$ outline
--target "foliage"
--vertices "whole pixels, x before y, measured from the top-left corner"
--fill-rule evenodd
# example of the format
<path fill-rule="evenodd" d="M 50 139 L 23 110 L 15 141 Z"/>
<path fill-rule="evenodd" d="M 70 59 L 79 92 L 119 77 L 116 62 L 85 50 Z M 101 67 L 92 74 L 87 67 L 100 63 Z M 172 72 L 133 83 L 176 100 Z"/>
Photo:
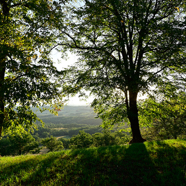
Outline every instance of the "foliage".
<path fill-rule="evenodd" d="M 73 124 L 74 127 L 70 128 L 64 128 L 63 130 L 63 127 L 65 127 L 62 123 L 61 125 L 62 129 L 51 128 L 47 126 L 47 123 L 46 126 L 43 127 L 39 126 L 35 129 L 33 134 L 34 138 L 45 138 L 51 136 L 51 135 L 57 137 L 63 136 L 67 136 L 71 137 L 78 134 L 80 130 L 83 130 L 88 133 L 92 135 L 93 134 L 97 132 L 103 131 L 102 130 L 102 128 L 98 126 L 93 126 L 93 127 L 89 125 L 84 125 L 82 126 L 77 124 Z"/>
<path fill-rule="evenodd" d="M 2 156 L 7 155 L 11 155 L 12 151 L 11 144 L 10 140 L 7 138 L 3 138 L 2 140 L 1 138 L 0 145 L 0 155 Z"/>
<path fill-rule="evenodd" d="M 62 138 L 57 139 L 62 142 L 65 149 L 69 149 L 70 147 L 69 148 L 70 144 L 70 139 L 66 139 L 62 137 Z"/>
<path fill-rule="evenodd" d="M 177 91 L 177 92 L 172 88 L 164 86 L 163 88 L 164 90 L 164 95 L 162 99 L 159 99 L 162 97 L 156 95 L 156 97 L 145 100 L 142 104 L 140 110 L 140 115 L 141 123 L 146 124 L 150 126 L 149 131 L 149 135 L 153 136 L 158 139 L 172 139 L 172 138 L 176 139 L 181 135 L 185 135 L 186 133 L 186 93 L 181 91 Z"/>
<path fill-rule="evenodd" d="M 4 156 L 5 155 L 18 155 L 25 154 L 32 151 L 32 153 L 37 153 L 40 151 L 39 144 L 40 143 L 36 142 L 32 135 L 27 131 L 23 129 L 17 127 L 16 130 L 15 130 L 8 135 L 7 137 L 0 140 L 0 154 Z"/>
<path fill-rule="evenodd" d="M 121 132 L 112 132 L 108 130 L 104 130 L 103 133 L 96 133 L 92 135 L 93 139 L 93 142 L 92 147 L 108 146 L 115 145 L 121 145 L 126 144 L 130 141 L 130 137 L 126 134 Z"/>
<path fill-rule="evenodd" d="M 157 85 L 158 80 L 164 75 L 170 74 L 169 71 L 178 72 L 178 69 L 185 67 L 185 46 L 186 42 L 185 33 L 185 1 L 177 0 L 172 1 L 168 0 L 163 1 L 143 0 L 133 0 L 129 1 L 123 0 L 86 0 L 82 6 L 67 6 L 68 10 L 68 16 L 65 20 L 65 24 L 63 28 L 59 27 L 59 32 L 63 35 L 63 39 L 58 41 L 58 45 L 63 47 L 63 50 L 69 48 L 78 54 L 79 58 L 78 63 L 67 70 L 68 74 L 66 77 L 66 85 L 63 89 L 64 94 L 74 94 L 78 92 L 84 97 L 84 89 L 87 90 L 96 97 L 92 104 L 99 116 L 103 120 L 106 127 L 108 126 L 124 124 L 127 117 L 130 122 L 133 138 L 131 142 L 143 142 L 144 140 L 141 136 L 139 127 L 137 103 L 137 98 L 139 93 L 146 93 L 152 85 Z"/>
<path fill-rule="evenodd" d="M 90 185 L 94 186 L 99 185 L 119 185 L 132 186 L 136 185 L 141 186 L 165 186 L 163 185 L 178 186 L 185 185 L 186 179 L 186 169 L 185 165 L 186 147 L 186 140 L 163 140 L 165 141 L 147 142 L 143 144 L 137 144 L 118 146 L 101 147 L 97 148 L 81 149 L 56 152 L 52 152 L 47 154 L 34 156 L 30 155 L 13 157 L 0 157 L 0 185 L 5 186 L 10 185 L 14 186 L 21 185 L 33 185 L 38 186 L 43 185 L 52 186 L 56 185 L 69 186 L 77 185 L 76 186 Z"/>
<path fill-rule="evenodd" d="M 87 148 L 91 146 L 92 144 L 92 136 L 90 134 L 86 133 L 82 130 L 83 131 L 79 131 L 79 134 L 75 136 L 70 139 L 70 148 L 74 148 L 72 149 L 79 148 Z"/>
<path fill-rule="evenodd" d="M 63 73 L 57 70 L 49 56 L 51 49 L 56 37 L 54 30 L 54 21 L 60 16 L 62 17 L 62 1 L 31 0 L 24 1 L 18 0 L 12 0 L 10 1 L 1 1 L 0 10 L 0 87 L 0 135 L 8 129 L 13 128 L 18 125 L 22 125 L 27 128 L 31 127 L 36 120 L 42 122 L 32 111 L 30 107 L 36 107 L 48 104 L 54 107 L 62 106 L 61 102 L 61 96 L 59 88 L 62 83 L 61 77 Z M 56 113 L 54 109 L 51 109 L 51 112 Z M 5 14 L 5 9 L 7 10 Z"/>
<path fill-rule="evenodd" d="M 64 147 L 62 141 L 57 140 L 55 137 L 51 136 L 51 137 L 46 138 L 41 141 L 41 143 L 45 146 L 51 151 L 55 151 L 62 150 Z"/>
<path fill-rule="evenodd" d="M 115 139 L 116 139 L 114 135 L 112 135 L 110 131 L 106 130 L 104 131 L 102 132 L 104 133 L 96 133 L 92 135 L 93 139 L 93 146 L 97 147 L 102 146 L 107 146 L 116 145 L 117 143 Z"/>
<path fill-rule="evenodd" d="M 105 130 L 101 133 L 95 133 L 91 135 L 87 133 L 83 130 L 84 131 L 79 131 L 79 134 L 74 136 L 69 140 L 70 144 L 68 143 L 68 148 L 76 149 L 79 148 L 97 147 L 103 146 L 120 145 L 128 143 L 130 139 L 127 134 L 120 132 L 112 132 L 108 130 Z M 66 142 L 66 140 L 62 138 L 58 139 L 62 141 L 65 140 Z"/>

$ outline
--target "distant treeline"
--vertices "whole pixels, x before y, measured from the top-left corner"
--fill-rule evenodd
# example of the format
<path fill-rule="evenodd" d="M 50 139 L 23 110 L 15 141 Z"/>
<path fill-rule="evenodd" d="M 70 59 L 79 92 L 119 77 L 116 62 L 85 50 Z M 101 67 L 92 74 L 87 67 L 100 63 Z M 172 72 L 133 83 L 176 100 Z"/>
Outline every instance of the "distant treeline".
<path fill-rule="evenodd" d="M 38 129 L 39 130 L 34 130 L 33 136 L 36 138 L 38 137 L 41 138 L 45 138 L 51 136 L 51 135 L 56 137 L 61 136 L 67 136 L 71 137 L 78 134 L 80 130 L 84 130 L 86 133 L 93 134 L 97 132 L 101 132 L 103 129 L 101 127 L 97 126 L 91 126 L 80 124 L 81 125 L 75 124 L 69 124 L 70 126 L 68 126 L 68 128 L 60 129 L 56 129 L 47 127 L 43 127 L 39 126 Z M 58 123 L 58 128 L 60 128 L 59 125 Z M 64 125 L 60 126 L 63 127 L 64 127 Z M 71 128 L 69 128 L 69 127 L 71 126 Z"/>
<path fill-rule="evenodd" d="M 78 134 L 68 139 L 62 137 L 58 139 L 58 138 L 52 136 L 44 138 L 39 138 L 35 139 L 35 135 L 32 136 L 29 132 L 25 130 L 26 131 L 18 132 L 18 131 L 8 135 L 1 140 L 0 141 L 0 155 L 2 156 L 13 155 L 18 155 L 30 153 L 36 154 L 39 153 L 42 148 L 46 146 L 49 151 L 55 151 L 65 149 L 75 149 L 80 148 L 97 147 L 101 146 L 118 145 L 124 144 L 128 142 L 130 138 L 126 133 L 120 132 L 112 132 L 108 130 L 103 130 L 102 132 L 98 132 L 91 134 L 87 133 L 83 130 L 78 131 Z"/>
<path fill-rule="evenodd" d="M 97 119 L 93 117 L 95 116 L 75 116 L 71 115 L 73 116 L 43 116 L 39 117 L 43 120 L 43 122 L 47 123 L 60 124 L 81 124 L 96 125 L 100 125 L 101 123 L 101 119 Z"/>
<path fill-rule="evenodd" d="M 56 116 L 50 113 L 47 110 L 41 113 L 40 112 L 36 112 L 36 108 L 33 108 L 33 111 L 37 113 L 38 117 L 42 119 L 43 120 L 45 124 L 44 129 L 41 125 L 41 124 L 37 123 L 39 129 L 34 131 L 33 136 L 36 138 L 46 138 L 50 136 L 56 136 L 54 137 L 64 136 L 68 136 L 69 139 L 73 136 L 78 134 L 80 130 L 84 130 L 87 133 L 91 135 L 95 133 L 100 132 L 104 129 L 100 127 L 102 120 L 98 118 L 94 118 L 96 117 L 96 115 L 91 107 L 87 106 L 65 106 L 62 110 L 58 112 L 58 116 Z"/>

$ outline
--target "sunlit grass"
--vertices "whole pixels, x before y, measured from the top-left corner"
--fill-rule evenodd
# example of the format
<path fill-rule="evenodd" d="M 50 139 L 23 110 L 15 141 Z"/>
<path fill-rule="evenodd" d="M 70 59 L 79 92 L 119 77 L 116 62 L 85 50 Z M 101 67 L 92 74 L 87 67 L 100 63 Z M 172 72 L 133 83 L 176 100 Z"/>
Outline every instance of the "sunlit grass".
<path fill-rule="evenodd" d="M 22 185 L 26 186 L 47 185 L 53 185 L 60 186 L 58 185 L 85 186 L 93 185 L 110 186 L 132 185 L 147 186 L 158 185 L 181 186 L 186 184 L 186 141 L 182 140 L 163 140 L 165 141 L 147 142 L 143 144 L 137 144 L 118 146 L 113 146 L 96 148 L 69 150 L 49 153 L 42 155 L 31 155 L 11 157 L 0 157 L 0 185 L 5 186 L 9 185 L 13 186 Z"/>

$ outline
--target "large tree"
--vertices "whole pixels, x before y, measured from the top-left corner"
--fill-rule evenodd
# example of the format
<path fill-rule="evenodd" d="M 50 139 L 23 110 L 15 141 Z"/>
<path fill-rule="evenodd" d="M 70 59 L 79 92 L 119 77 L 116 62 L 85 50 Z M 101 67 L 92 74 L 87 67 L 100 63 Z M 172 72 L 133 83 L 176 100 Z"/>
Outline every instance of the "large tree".
<path fill-rule="evenodd" d="M 63 18 L 61 11 L 62 5 L 62 1 L 32 0 L 23 1 L 21 0 L 1 0 L 0 3 L 0 138 L 2 133 L 2 132 L 11 127 L 22 124 L 25 128 L 31 126 L 38 119 L 35 113 L 33 113 L 30 107 L 40 106 L 46 104 L 53 104 L 55 101 L 60 100 L 60 92 L 58 87 L 61 85 L 59 74 L 61 77 L 61 72 L 57 70 L 50 58 L 49 55 L 51 49 L 51 45 L 55 39 L 54 24 L 59 15 Z"/>
<path fill-rule="evenodd" d="M 171 71 L 179 68 L 185 63 L 184 48 L 186 43 L 185 20 L 185 14 L 182 14 L 183 8 L 185 1 L 181 0 L 122 0 L 86 0 L 78 6 L 67 6 L 69 13 L 64 23 L 60 29 L 58 44 L 65 48 L 74 49 L 80 57 L 77 63 L 68 70 L 69 74 L 66 85 L 63 90 L 65 93 L 76 93 L 86 89 L 96 96 L 92 104 L 105 123 L 105 125 L 109 124 L 122 123 L 127 116 L 130 122 L 133 136 L 131 143 L 146 141 L 142 137 L 140 131 L 138 118 L 137 97 L 140 92 L 145 92 L 160 79 L 162 75 Z M 59 40 L 61 36 L 64 40 Z"/>

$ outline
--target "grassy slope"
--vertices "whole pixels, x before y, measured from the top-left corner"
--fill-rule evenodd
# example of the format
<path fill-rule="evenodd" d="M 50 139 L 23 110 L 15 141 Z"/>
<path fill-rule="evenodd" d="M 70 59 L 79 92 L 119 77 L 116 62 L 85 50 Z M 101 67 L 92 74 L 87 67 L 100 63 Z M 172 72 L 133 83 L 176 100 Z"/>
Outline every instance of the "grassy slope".
<path fill-rule="evenodd" d="M 146 142 L 143 144 L 135 144 L 129 145 L 94 148 L 64 151 L 50 153 L 43 155 L 31 155 L 12 157 L 0 157 L 0 186 L 17 185 L 32 186 L 41 185 L 54 185 L 58 186 L 62 185 L 75 186 L 77 185 L 82 186 L 98 185 L 105 186 L 129 186 L 127 185 L 136 186 L 144 186 L 146 185 L 151 186 L 155 185 L 170 186 L 184 186 L 186 182 L 186 141 L 182 140 L 164 140 L 166 141 L 152 142 Z"/>

